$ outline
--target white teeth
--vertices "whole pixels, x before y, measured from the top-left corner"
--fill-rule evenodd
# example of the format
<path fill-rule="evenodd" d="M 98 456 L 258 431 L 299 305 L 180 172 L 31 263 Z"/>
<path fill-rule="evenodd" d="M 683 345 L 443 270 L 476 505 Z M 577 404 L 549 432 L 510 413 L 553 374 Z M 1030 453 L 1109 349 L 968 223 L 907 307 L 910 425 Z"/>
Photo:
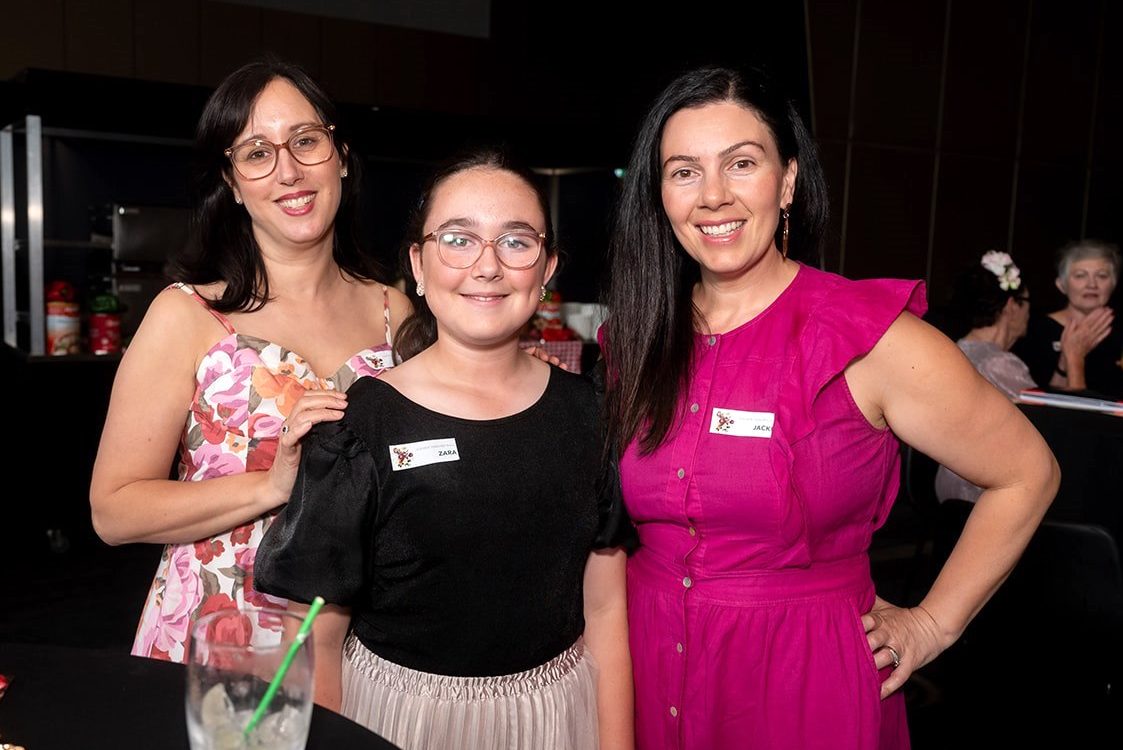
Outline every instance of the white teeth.
<path fill-rule="evenodd" d="M 720 236 L 729 234 L 738 229 L 745 224 L 745 220 L 728 222 L 718 225 L 699 226 L 700 230 L 708 236 Z"/>
<path fill-rule="evenodd" d="M 306 195 L 291 199 L 278 201 L 281 206 L 294 209 L 304 206 L 311 202 L 314 196 L 313 194 L 308 194 Z"/>

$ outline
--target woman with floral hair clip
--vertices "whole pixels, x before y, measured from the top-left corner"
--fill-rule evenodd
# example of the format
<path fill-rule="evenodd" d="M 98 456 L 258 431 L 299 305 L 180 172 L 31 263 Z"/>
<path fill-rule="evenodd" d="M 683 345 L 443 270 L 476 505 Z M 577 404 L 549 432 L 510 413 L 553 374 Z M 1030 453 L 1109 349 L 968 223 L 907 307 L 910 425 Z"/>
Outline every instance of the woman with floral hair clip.
<path fill-rule="evenodd" d="M 956 344 L 982 376 L 1010 399 L 1014 400 L 1020 390 L 1037 387 L 1025 362 L 1009 350 L 1026 333 L 1030 310 L 1028 291 L 1021 277 L 1019 268 L 1008 253 L 990 249 L 980 260 L 960 274 L 953 293 L 952 306 L 955 315 L 961 318 L 958 332 L 966 331 Z M 954 498 L 974 502 L 982 492 L 981 488 L 963 479 L 942 465 L 936 475 L 936 494 L 941 501 Z"/>

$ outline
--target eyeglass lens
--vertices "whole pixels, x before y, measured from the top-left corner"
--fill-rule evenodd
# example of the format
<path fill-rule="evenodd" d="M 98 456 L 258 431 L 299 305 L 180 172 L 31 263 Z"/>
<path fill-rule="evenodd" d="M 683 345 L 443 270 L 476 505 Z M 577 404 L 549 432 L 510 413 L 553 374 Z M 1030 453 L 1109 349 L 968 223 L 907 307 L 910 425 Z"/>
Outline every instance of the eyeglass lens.
<path fill-rule="evenodd" d="M 272 172 L 276 165 L 278 149 L 278 145 L 262 140 L 254 140 L 233 148 L 230 157 L 241 174 L 249 180 L 266 176 Z M 333 146 L 330 132 L 325 128 L 316 128 L 303 129 L 294 134 L 281 148 L 287 148 L 295 160 L 307 166 L 312 166 L 328 160 L 332 156 Z"/>
<path fill-rule="evenodd" d="M 536 262 L 541 252 L 542 240 L 538 235 L 531 232 L 509 232 L 488 242 L 471 232 L 461 231 L 445 231 L 434 234 L 441 258 L 447 264 L 455 268 L 467 268 L 473 265 L 482 254 L 485 245 L 492 245 L 502 265 L 514 269 L 530 268 Z"/>

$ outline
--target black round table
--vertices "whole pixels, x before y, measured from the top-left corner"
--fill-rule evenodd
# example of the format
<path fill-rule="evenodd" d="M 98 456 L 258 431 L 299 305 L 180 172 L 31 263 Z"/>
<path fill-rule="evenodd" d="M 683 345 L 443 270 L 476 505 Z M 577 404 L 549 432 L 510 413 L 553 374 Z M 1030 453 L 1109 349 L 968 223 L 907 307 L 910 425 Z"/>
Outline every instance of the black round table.
<path fill-rule="evenodd" d="M 183 665 L 130 656 L 122 653 L 63 647 L 20 644 L 0 644 L 0 673 L 8 677 L 11 683 L 4 698 L 0 698 L 0 742 L 23 746 L 30 750 L 49 750 L 145 748 L 188 749 L 184 703 L 186 669 Z M 396 750 L 396 746 L 355 723 L 320 706 L 313 707 L 307 750 L 338 748 Z"/>

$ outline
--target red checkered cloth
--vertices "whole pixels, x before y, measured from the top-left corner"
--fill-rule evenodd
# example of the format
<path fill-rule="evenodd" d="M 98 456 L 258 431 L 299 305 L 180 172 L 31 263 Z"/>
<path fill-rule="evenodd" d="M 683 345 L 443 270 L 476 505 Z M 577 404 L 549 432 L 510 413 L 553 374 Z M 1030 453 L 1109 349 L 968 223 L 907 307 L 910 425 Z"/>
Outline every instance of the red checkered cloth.
<path fill-rule="evenodd" d="M 542 346 L 552 356 L 556 356 L 566 367 L 569 372 L 576 373 L 581 373 L 581 359 L 583 342 L 579 340 L 570 340 L 568 341 L 549 341 L 541 342 L 527 341 L 520 344 L 523 349 L 532 346 Z"/>

